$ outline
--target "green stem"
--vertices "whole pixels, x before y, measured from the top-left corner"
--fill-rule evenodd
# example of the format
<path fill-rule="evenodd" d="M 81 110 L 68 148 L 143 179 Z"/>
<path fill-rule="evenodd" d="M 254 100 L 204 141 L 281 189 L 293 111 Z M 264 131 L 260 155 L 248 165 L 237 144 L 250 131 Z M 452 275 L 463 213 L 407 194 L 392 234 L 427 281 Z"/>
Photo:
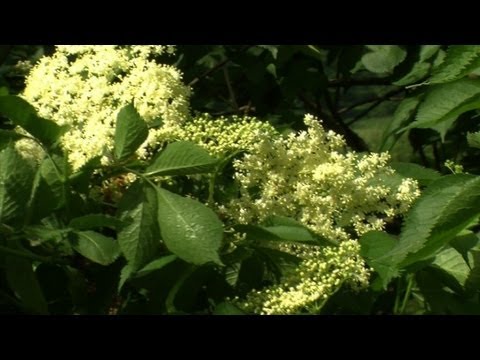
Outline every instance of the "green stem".
<path fill-rule="evenodd" d="M 148 183 L 155 189 L 157 189 L 157 185 L 154 183 L 143 174 L 136 171 L 132 169 L 125 167 L 124 168 L 125 170 L 134 174 L 138 176 L 144 180 Z"/>
<path fill-rule="evenodd" d="M 402 277 L 399 277 L 397 282 L 396 293 L 395 301 L 393 310 L 393 314 L 396 315 L 398 314 L 398 309 L 400 304 L 400 300 L 401 284 Z"/>
<path fill-rule="evenodd" d="M 165 303 L 167 314 L 171 314 L 176 312 L 177 310 L 174 304 L 175 297 L 187 278 L 191 276 L 191 274 L 197 270 L 197 267 L 195 266 L 190 265 L 183 273 L 179 279 L 178 279 L 166 298 Z"/>
<path fill-rule="evenodd" d="M 403 300 L 402 305 L 400 309 L 400 314 L 403 314 L 405 310 L 407 303 L 410 297 L 412 287 L 413 283 L 413 274 L 409 274 L 408 276 L 408 280 L 407 287 Z"/>

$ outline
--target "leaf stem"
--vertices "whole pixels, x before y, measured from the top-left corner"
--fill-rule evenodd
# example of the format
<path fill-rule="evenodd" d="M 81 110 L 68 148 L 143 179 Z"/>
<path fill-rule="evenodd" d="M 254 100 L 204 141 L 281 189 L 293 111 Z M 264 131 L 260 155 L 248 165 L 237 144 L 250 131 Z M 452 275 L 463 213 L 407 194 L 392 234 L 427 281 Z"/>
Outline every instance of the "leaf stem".
<path fill-rule="evenodd" d="M 413 283 L 413 274 L 409 274 L 408 276 L 408 280 L 407 287 L 403 300 L 402 305 L 400 309 L 400 314 L 404 314 L 405 309 L 408 301 L 410 297 L 412 287 Z"/>

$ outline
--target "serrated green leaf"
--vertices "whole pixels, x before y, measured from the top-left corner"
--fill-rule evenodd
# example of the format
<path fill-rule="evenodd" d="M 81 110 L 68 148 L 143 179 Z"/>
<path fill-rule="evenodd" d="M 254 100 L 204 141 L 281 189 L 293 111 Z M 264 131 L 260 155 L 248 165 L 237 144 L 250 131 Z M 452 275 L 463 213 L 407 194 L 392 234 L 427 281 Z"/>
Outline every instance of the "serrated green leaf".
<path fill-rule="evenodd" d="M 70 221 L 68 226 L 77 230 L 90 230 L 98 228 L 107 227 L 116 230 L 120 229 L 124 223 L 121 220 L 105 214 L 90 214 L 83 216 L 74 218 Z"/>
<path fill-rule="evenodd" d="M 148 124 L 142 119 L 137 111 L 131 103 L 121 109 L 118 113 L 114 137 L 114 154 L 116 159 L 120 161 L 125 160 L 133 154 L 148 137 Z"/>
<path fill-rule="evenodd" d="M 11 145 L 0 152 L 0 223 L 15 224 L 21 223 L 25 214 L 32 189 L 34 177 L 34 172 L 27 160 L 20 156 Z"/>
<path fill-rule="evenodd" d="M 432 84 L 436 84 L 450 82 L 461 78 L 467 75 L 474 70 L 480 67 L 480 46 L 476 45 L 453 45 L 448 48 L 445 58 L 435 71 L 429 81 Z"/>
<path fill-rule="evenodd" d="M 412 128 L 431 128 L 440 132 L 443 139 L 446 132 L 460 114 L 475 109 L 480 108 L 480 80 L 462 79 L 454 82 L 433 86 L 428 92 L 425 99 L 419 107 L 415 121 L 409 126 L 401 130 L 402 131 Z"/>
<path fill-rule="evenodd" d="M 437 254 L 433 263 L 432 262 L 432 266 L 437 267 L 451 276 L 463 287 L 467 280 L 470 270 L 469 266 L 467 264 L 461 254 L 452 247 L 448 247 Z"/>
<path fill-rule="evenodd" d="M 216 159 L 210 156 L 208 152 L 199 146 L 190 142 L 182 141 L 169 144 L 147 169 L 145 175 L 149 176 L 154 175 L 184 175 L 208 172 L 214 169 L 217 163 Z"/>
<path fill-rule="evenodd" d="M 391 250 L 375 259 L 376 264 L 384 267 L 383 285 L 396 275 L 396 269 L 401 269 L 416 263 L 419 263 L 435 256 L 438 251 L 476 218 L 480 213 L 480 177 L 462 174 L 443 176 L 431 184 L 416 202 L 410 211 L 404 223 L 398 243 Z"/>
<path fill-rule="evenodd" d="M 398 274 L 399 270 L 395 261 L 387 261 L 391 258 L 384 260 L 384 256 L 394 249 L 398 242 L 394 237 L 384 232 L 378 231 L 370 231 L 362 236 L 359 241 L 361 248 L 360 255 L 366 259 L 367 264 L 373 268 L 379 275 L 382 280 L 382 285 L 385 289 L 391 278 L 395 277 Z"/>
<path fill-rule="evenodd" d="M 41 118 L 37 114 L 35 108 L 26 101 L 18 96 L 9 95 L 0 97 L 0 114 L 8 118 L 16 125 L 20 126 L 41 142 L 46 146 L 49 147 L 55 144 L 60 137 L 62 135 L 67 131 L 68 127 L 66 126 L 58 126 L 55 122 Z"/>
<path fill-rule="evenodd" d="M 421 101 L 420 97 L 408 97 L 401 101 L 394 113 L 393 118 L 384 132 L 382 144 L 380 147 L 380 151 L 390 151 L 398 140 L 402 134 L 398 134 L 398 130 L 404 128 L 412 120 L 416 110 Z"/>
<path fill-rule="evenodd" d="M 411 163 L 395 162 L 390 163 L 390 165 L 396 172 L 406 178 L 411 178 L 417 180 L 421 186 L 426 186 L 433 182 L 441 177 L 440 173 L 432 169 L 421 166 L 417 164 Z"/>
<path fill-rule="evenodd" d="M 113 239 L 93 231 L 72 231 L 69 239 L 72 246 L 77 252 L 92 261 L 106 266 L 114 262 L 118 258 L 120 251 L 117 242 Z"/>
<path fill-rule="evenodd" d="M 469 133 L 467 133 L 467 141 L 469 146 L 472 147 L 476 148 L 480 148 L 480 130 L 479 132 Z"/>
<path fill-rule="evenodd" d="M 428 60 L 434 56 L 436 54 L 437 54 L 441 47 L 440 45 L 422 45 L 420 48 L 420 61 L 423 62 Z"/>
<path fill-rule="evenodd" d="M 133 273 L 133 271 L 132 267 L 128 264 L 121 269 L 120 276 L 118 286 L 118 292 L 120 293 L 126 281 L 130 278 Z"/>
<path fill-rule="evenodd" d="M 451 240 L 480 214 L 480 177 L 463 174 L 458 174 L 443 177 L 431 184 L 412 208 L 404 224 L 400 238 L 400 244 L 410 244 L 403 249 L 409 249 L 408 254 L 401 264 L 406 265 L 431 257 L 438 250 Z"/>
<path fill-rule="evenodd" d="M 395 67 L 401 63 L 405 59 L 407 54 L 405 50 L 398 46 L 394 45 L 370 45 L 366 46 L 372 51 L 362 56 L 362 62 L 366 69 L 374 73 L 383 74 L 388 73 L 392 73 Z"/>
<path fill-rule="evenodd" d="M 208 262 L 221 263 L 218 253 L 223 237 L 223 224 L 212 210 L 201 203 L 195 200 L 183 197 L 161 188 L 157 188 L 158 200 L 158 219 L 160 226 L 162 237 L 168 249 L 182 259 L 190 263 L 200 265 Z"/>
<path fill-rule="evenodd" d="M 117 217 L 125 224 L 118 233 L 118 241 L 122 252 L 132 268 L 135 271 L 156 258 L 159 252 L 161 236 L 157 218 L 158 217 L 157 196 L 156 192 L 149 186 L 144 186 L 142 182 L 138 181 L 131 185 L 121 200 L 119 204 Z"/>
<path fill-rule="evenodd" d="M 423 62 L 415 63 L 410 72 L 398 80 L 394 81 L 393 84 L 399 86 L 404 86 L 408 85 L 413 84 L 425 78 L 429 73 L 431 66 L 431 64 Z"/>
<path fill-rule="evenodd" d="M 136 272 L 135 275 L 136 278 L 148 275 L 149 274 L 154 271 L 161 269 L 172 262 L 177 259 L 177 255 L 167 255 L 152 261 L 148 264 Z"/>

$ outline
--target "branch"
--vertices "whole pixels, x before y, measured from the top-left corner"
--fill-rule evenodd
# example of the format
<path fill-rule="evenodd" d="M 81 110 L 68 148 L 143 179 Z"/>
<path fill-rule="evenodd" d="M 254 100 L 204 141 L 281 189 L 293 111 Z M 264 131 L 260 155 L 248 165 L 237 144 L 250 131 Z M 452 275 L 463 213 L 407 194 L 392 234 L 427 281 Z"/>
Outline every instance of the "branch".
<path fill-rule="evenodd" d="M 395 89 L 381 96 L 377 96 L 377 97 L 362 101 L 340 110 L 342 113 L 350 110 L 355 107 L 369 103 L 375 101 L 373 104 L 359 114 L 352 120 L 347 124 L 350 125 L 356 122 L 382 103 L 384 101 L 404 91 L 405 91 L 405 88 Z"/>
<path fill-rule="evenodd" d="M 212 68 L 206 71 L 202 74 L 192 80 L 188 85 L 188 86 L 192 86 L 196 84 L 199 81 L 203 79 L 211 74 L 216 71 L 220 69 L 224 66 L 232 59 L 228 58 L 227 58 L 217 64 Z M 247 45 L 240 50 L 240 52 L 244 52 L 255 45 Z"/>
<path fill-rule="evenodd" d="M 351 78 L 349 79 L 333 79 L 328 81 L 328 87 L 340 87 L 361 86 L 385 85 L 391 84 L 391 81 L 386 78 L 376 78 L 356 79 Z"/>

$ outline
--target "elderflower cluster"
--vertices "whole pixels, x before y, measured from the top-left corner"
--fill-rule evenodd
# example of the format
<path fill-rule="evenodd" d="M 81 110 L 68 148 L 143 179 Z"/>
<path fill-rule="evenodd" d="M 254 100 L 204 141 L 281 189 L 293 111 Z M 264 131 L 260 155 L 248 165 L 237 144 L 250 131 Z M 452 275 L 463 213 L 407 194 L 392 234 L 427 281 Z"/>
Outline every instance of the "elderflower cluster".
<path fill-rule="evenodd" d="M 178 127 L 176 131 L 172 131 L 173 138 L 180 140 L 191 141 L 205 148 L 211 155 L 220 157 L 227 154 L 242 150 L 251 151 L 256 143 L 262 139 L 271 139 L 277 137 L 278 133 L 269 123 L 260 121 L 254 117 L 242 116 L 244 117 L 236 116 L 214 118 L 208 114 L 202 114 L 185 123 L 182 127 Z"/>
<path fill-rule="evenodd" d="M 341 243 L 338 248 L 309 246 L 299 246 L 291 252 L 303 260 L 298 267 L 290 269 L 284 276 L 280 283 L 258 291 L 251 291 L 243 301 L 235 297 L 234 302 L 245 311 L 264 315 L 279 314 L 291 314 L 298 313 L 319 302 L 326 300 L 343 282 L 356 287 L 368 285 L 369 272 L 359 255 L 359 244 L 352 239 Z"/>
<path fill-rule="evenodd" d="M 418 185 L 416 181 L 404 178 L 397 186 L 393 186 L 389 180 L 395 171 L 386 165 L 390 156 L 386 153 L 365 155 L 345 151 L 345 142 L 343 138 L 331 131 L 325 131 L 318 120 L 308 114 L 304 120 L 309 129 L 296 134 L 290 134 L 285 138 L 264 139 L 254 147 L 253 151 L 234 163 L 236 178 L 240 185 L 241 196 L 231 201 L 227 212 L 241 223 L 260 221 L 273 214 L 295 218 L 319 235 L 339 241 L 348 240 L 352 229 L 359 236 L 371 230 L 382 230 L 387 222 L 397 215 L 402 214 L 419 195 Z"/>
<path fill-rule="evenodd" d="M 190 117 L 189 110 L 190 89 L 182 83 L 182 75 L 175 67 L 156 63 L 155 57 L 164 53 L 171 54 L 175 50 L 170 46 L 80 46 L 57 46 L 56 51 L 52 56 L 42 58 L 33 68 L 26 80 L 26 87 L 22 96 L 36 108 L 40 116 L 54 121 L 60 125 L 69 125 L 69 131 L 62 136 L 61 143 L 74 170 L 79 168 L 92 158 L 100 156 L 103 164 L 110 163 L 116 117 L 120 108 L 132 102 L 144 120 L 151 125 L 161 120 L 162 127 L 150 129 L 148 138 L 137 151 L 137 155 L 141 158 L 148 156 L 149 152 L 171 136 L 172 129 L 178 127 Z"/>
<path fill-rule="evenodd" d="M 368 279 L 368 272 L 359 254 L 359 246 L 355 239 L 370 230 L 382 230 L 388 221 L 397 215 L 405 213 L 419 194 L 418 183 L 412 179 L 392 180 L 395 171 L 386 165 L 390 157 L 386 153 L 365 155 L 346 151 L 345 139 L 331 131 L 327 132 L 313 116 L 307 115 L 304 120 L 308 130 L 282 138 L 267 139 L 258 143 L 252 152 L 234 163 L 236 178 L 240 185 L 240 198 L 232 200 L 223 210 L 225 215 L 242 223 L 260 222 L 270 215 L 277 215 L 295 218 L 320 236 L 339 242 L 339 247 L 306 248 L 294 254 L 303 260 L 299 266 L 284 277 L 280 283 L 259 291 L 254 291 L 248 295 L 246 300 L 237 300 L 237 304 L 245 310 L 265 314 L 282 314 L 293 313 L 309 307 L 316 301 L 326 298 L 343 283 L 365 285 Z"/>

